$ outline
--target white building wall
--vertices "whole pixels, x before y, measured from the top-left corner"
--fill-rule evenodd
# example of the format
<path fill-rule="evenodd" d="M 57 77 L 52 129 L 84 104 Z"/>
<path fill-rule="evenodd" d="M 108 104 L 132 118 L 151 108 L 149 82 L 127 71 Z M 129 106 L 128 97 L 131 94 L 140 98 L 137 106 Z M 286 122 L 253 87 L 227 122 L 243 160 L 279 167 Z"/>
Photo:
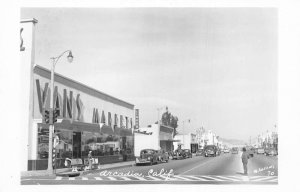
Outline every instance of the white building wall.
<path fill-rule="evenodd" d="M 33 101 L 32 97 L 33 81 L 33 67 L 35 63 L 35 26 L 38 20 L 32 19 L 28 20 L 23 20 L 20 25 L 20 29 L 23 28 L 23 30 L 20 35 L 23 41 L 23 50 L 20 49 L 20 59 L 21 63 L 19 73 L 20 71 L 20 78 L 22 79 L 20 88 L 21 88 L 22 97 L 20 97 L 20 106 L 19 111 L 20 109 L 22 115 L 19 121 L 21 129 L 21 135 L 19 144 L 21 145 L 19 149 L 21 149 L 20 154 L 21 154 L 20 167 L 21 171 L 27 171 L 28 167 L 28 159 L 30 151 L 29 149 L 33 147 L 30 144 L 30 138 L 29 134 L 32 129 L 33 113 Z"/>
<path fill-rule="evenodd" d="M 148 133 L 152 132 L 152 134 L 150 135 L 146 135 L 141 133 L 134 133 L 134 154 L 135 156 L 139 156 L 141 150 L 144 149 L 153 149 L 158 150 L 160 149 L 160 145 L 159 132 L 160 132 L 159 127 L 157 124 L 154 124 L 150 126 L 152 127 L 143 127 L 139 128 L 139 131 L 141 132 L 146 131 L 146 133 Z"/>
<path fill-rule="evenodd" d="M 181 135 L 176 135 L 174 138 L 174 140 L 181 140 L 178 142 L 173 142 L 173 145 L 174 149 L 177 149 L 179 144 L 180 146 L 181 144 L 181 148 L 184 149 L 191 149 L 191 146 L 192 140 L 190 132 L 189 134 Z"/>

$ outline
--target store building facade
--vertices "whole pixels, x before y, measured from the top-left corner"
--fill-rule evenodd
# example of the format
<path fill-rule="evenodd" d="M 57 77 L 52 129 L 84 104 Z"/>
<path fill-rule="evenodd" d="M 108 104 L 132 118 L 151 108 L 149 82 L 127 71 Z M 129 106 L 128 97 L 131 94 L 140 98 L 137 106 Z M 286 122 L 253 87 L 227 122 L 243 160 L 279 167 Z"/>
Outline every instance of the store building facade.
<path fill-rule="evenodd" d="M 196 152 L 198 149 L 198 143 L 196 139 L 196 134 L 190 133 L 186 134 L 179 134 L 174 137 L 175 140 L 177 140 L 177 142 L 174 142 L 174 149 L 179 149 L 177 148 L 184 149 L 190 149 L 192 153 L 196 153 Z"/>
<path fill-rule="evenodd" d="M 55 108 L 59 110 L 58 122 L 55 125 L 55 136 L 58 142 L 55 148 L 56 153 L 56 167 L 60 168 L 64 166 L 64 161 L 67 157 L 71 159 L 78 158 L 87 158 L 88 152 L 92 151 L 93 156 L 101 163 L 112 162 L 116 162 L 131 159 L 134 147 L 133 138 L 133 127 L 134 105 L 110 96 L 101 92 L 58 74 L 55 75 L 54 104 Z M 29 140 L 33 140 L 30 150 L 29 170 L 38 170 L 47 168 L 48 150 L 48 144 L 49 138 L 48 136 L 49 128 L 48 124 L 43 123 L 43 111 L 50 108 L 50 97 L 51 91 L 48 87 L 50 79 L 50 71 L 40 66 L 34 66 L 34 83 L 33 103 L 34 107 L 32 136 Z"/>
<path fill-rule="evenodd" d="M 134 152 L 135 156 L 139 156 L 141 150 L 146 149 L 163 150 L 166 152 L 170 152 L 174 150 L 173 146 L 173 142 L 175 141 L 173 138 L 174 132 L 174 128 L 168 126 L 157 124 L 153 124 L 146 127 L 141 127 L 137 130 L 135 131 L 134 136 L 134 140 L 135 148 Z"/>
<path fill-rule="evenodd" d="M 22 88 L 25 98 L 22 97 L 22 103 L 21 110 L 24 112 L 20 122 L 25 128 L 21 130 L 23 136 L 21 139 L 23 158 L 26 158 L 26 164 L 22 162 L 22 171 L 31 170 L 46 170 L 48 165 L 49 124 L 43 122 L 44 111 L 50 109 L 50 94 L 54 91 L 54 106 L 59 111 L 58 120 L 54 125 L 55 161 L 55 168 L 61 168 L 65 167 L 65 158 L 80 158 L 84 161 L 87 156 L 89 151 L 92 151 L 92 155 L 102 164 L 129 160 L 133 159 L 134 143 L 133 137 L 134 105 L 94 89 L 76 81 L 55 73 L 55 90 L 50 90 L 50 78 L 51 74 L 50 70 L 35 64 L 34 57 L 35 48 L 34 43 L 34 30 L 37 20 L 34 19 L 21 21 L 22 41 L 21 58 L 22 70 L 21 77 L 25 77 L 22 83 Z"/>

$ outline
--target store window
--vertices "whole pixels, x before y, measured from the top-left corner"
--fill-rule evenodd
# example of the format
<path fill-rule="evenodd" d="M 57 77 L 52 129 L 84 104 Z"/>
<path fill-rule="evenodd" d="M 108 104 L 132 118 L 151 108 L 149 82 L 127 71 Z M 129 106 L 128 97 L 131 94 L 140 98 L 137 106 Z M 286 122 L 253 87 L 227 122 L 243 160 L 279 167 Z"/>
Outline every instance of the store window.
<path fill-rule="evenodd" d="M 118 155 L 120 152 L 120 141 L 119 136 L 110 135 L 106 134 L 95 133 L 87 132 L 83 132 L 82 137 L 82 148 L 81 146 L 82 151 L 82 155 L 83 157 L 87 156 L 89 151 L 92 151 L 93 156 L 101 156 Z"/>
<path fill-rule="evenodd" d="M 48 159 L 48 154 L 49 138 L 49 130 L 50 129 L 46 128 L 39 127 L 38 132 L 38 140 L 37 159 Z"/>
<path fill-rule="evenodd" d="M 72 151 L 73 147 L 72 142 L 72 131 L 66 130 L 55 130 L 55 134 L 57 137 L 57 142 L 58 142 L 55 148 L 56 154 L 56 158 L 72 158 Z M 39 128 L 38 133 L 38 140 L 37 159 L 48 159 L 48 155 L 49 137 L 49 129 L 47 128 Z"/>
<path fill-rule="evenodd" d="M 56 130 L 55 133 L 58 139 L 58 143 L 55 148 L 56 150 L 56 158 L 72 158 L 73 147 L 72 136 L 72 131 L 66 130 Z"/>

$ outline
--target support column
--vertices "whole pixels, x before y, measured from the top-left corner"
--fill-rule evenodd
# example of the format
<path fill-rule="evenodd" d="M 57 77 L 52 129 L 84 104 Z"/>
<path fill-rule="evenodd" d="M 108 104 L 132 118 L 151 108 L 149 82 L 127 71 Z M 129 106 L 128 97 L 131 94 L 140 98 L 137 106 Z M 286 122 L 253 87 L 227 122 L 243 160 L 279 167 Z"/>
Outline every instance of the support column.
<path fill-rule="evenodd" d="M 21 78 L 20 86 L 21 84 L 20 91 L 21 98 L 20 112 L 21 118 L 19 122 L 21 129 L 21 136 L 20 141 L 21 139 L 20 145 L 21 143 L 20 152 L 21 156 L 20 159 L 21 167 L 21 171 L 28 171 L 28 161 L 31 154 L 32 135 L 33 123 L 33 69 L 35 62 L 35 26 L 38 20 L 34 19 L 29 19 L 27 20 L 21 20 L 20 29 L 20 80 Z"/>

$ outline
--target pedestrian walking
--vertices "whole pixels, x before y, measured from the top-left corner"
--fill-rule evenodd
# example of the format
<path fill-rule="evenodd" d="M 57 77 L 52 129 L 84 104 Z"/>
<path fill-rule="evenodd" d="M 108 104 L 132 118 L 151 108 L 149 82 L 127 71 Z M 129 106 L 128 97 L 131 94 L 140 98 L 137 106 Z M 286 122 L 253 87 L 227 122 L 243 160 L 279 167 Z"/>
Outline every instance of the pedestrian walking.
<path fill-rule="evenodd" d="M 248 153 L 247 154 L 246 149 L 247 148 L 243 147 L 243 151 L 242 156 L 241 155 L 243 166 L 245 176 L 246 175 L 248 174 L 247 163 L 248 165 L 248 160 L 250 157 Z"/>
<path fill-rule="evenodd" d="M 92 168 L 92 164 L 93 160 L 92 155 L 92 151 L 89 151 L 88 157 L 89 165 L 89 170 L 93 169 Z"/>

